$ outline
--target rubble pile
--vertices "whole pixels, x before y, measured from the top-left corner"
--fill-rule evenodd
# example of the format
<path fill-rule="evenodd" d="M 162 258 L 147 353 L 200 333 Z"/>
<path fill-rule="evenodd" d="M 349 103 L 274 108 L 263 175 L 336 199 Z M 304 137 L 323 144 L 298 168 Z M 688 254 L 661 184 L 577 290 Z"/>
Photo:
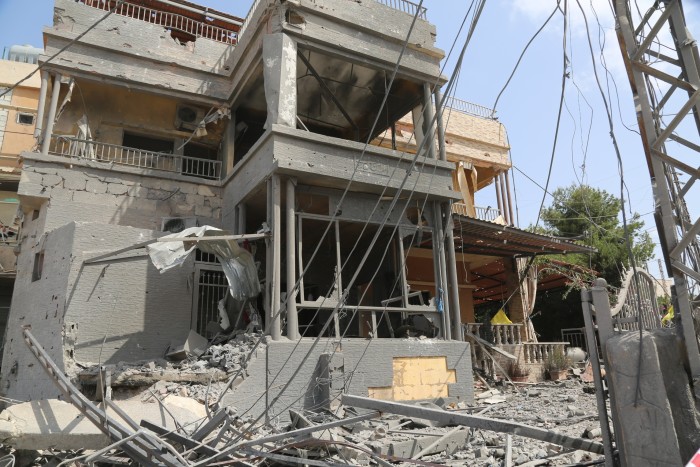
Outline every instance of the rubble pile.
<path fill-rule="evenodd" d="M 513 386 L 482 387 L 472 404 L 439 399 L 433 402 L 399 403 L 406 410 L 417 415 L 401 415 L 388 410 L 379 413 L 351 403 L 353 399 L 376 400 L 343 395 L 344 404 L 334 410 L 326 409 L 314 412 L 289 409 L 290 423 L 283 425 L 252 418 L 248 413 L 238 413 L 235 407 L 217 407 L 216 402 L 226 383 L 188 384 L 159 381 L 140 393 L 141 404 L 165 407 L 168 415 L 174 410 L 188 410 L 195 418 L 168 420 L 174 427 L 144 420 L 139 423 L 175 449 L 188 452 L 185 466 L 194 465 L 206 459 L 211 462 L 245 458 L 246 465 L 281 465 L 291 465 L 301 457 L 306 460 L 341 465 L 388 465 L 473 466 L 477 467 L 591 465 L 602 463 L 601 431 L 598 423 L 595 395 L 591 385 L 576 378 L 563 381 Z M 12 451 L 14 457 L 29 456 L 67 460 L 91 455 L 91 450 L 67 451 Z M 509 423 L 518 423 L 549 434 L 568 435 L 568 441 L 552 437 L 550 442 L 513 434 L 503 427 Z M 437 421 L 442 416 L 453 418 L 462 413 L 481 419 L 496 431 Z M 209 353 L 208 361 L 218 357 L 221 363 L 238 354 L 227 343 Z M 115 451 L 109 459 L 126 461 L 130 453 Z M 565 446 L 572 441 L 584 450 Z M 209 412 L 202 406 L 208 398 Z M 383 404 L 397 403 L 378 401 Z"/>
<path fill-rule="evenodd" d="M 224 341 L 224 343 L 210 345 L 204 353 L 200 356 L 198 360 L 188 361 L 182 364 L 183 369 L 193 368 L 197 369 L 218 368 L 230 373 L 238 370 L 248 354 L 251 352 L 256 341 L 260 338 L 260 334 L 252 333 L 242 333 L 236 335 L 232 339 Z M 218 342 L 215 338 L 214 342 Z"/>

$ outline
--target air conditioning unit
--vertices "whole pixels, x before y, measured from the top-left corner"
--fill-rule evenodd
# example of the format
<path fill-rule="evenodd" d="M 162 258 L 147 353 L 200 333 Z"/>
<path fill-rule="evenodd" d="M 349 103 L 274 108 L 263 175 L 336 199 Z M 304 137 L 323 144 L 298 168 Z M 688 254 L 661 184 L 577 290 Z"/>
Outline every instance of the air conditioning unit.
<path fill-rule="evenodd" d="M 188 228 L 194 227 L 198 227 L 199 225 L 198 219 L 195 217 L 163 217 L 162 220 L 161 231 L 173 233 L 178 233 Z"/>
<path fill-rule="evenodd" d="M 197 129 L 200 123 L 206 116 L 206 109 L 185 105 L 178 105 L 176 111 L 175 128 L 181 131 L 193 131 Z"/>

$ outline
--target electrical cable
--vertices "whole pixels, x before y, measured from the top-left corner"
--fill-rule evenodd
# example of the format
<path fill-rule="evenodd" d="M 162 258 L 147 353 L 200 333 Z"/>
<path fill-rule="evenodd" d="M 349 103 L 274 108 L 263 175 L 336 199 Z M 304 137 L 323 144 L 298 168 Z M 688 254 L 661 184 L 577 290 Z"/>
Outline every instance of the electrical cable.
<path fill-rule="evenodd" d="M 21 84 L 26 81 L 43 68 L 54 59 L 74 44 L 111 15 L 117 10 L 125 0 L 117 0 L 115 6 L 99 19 L 58 51 L 40 64 L 39 64 L 37 68 L 11 86 L 0 93 L 0 98 L 13 90 Z"/>
<path fill-rule="evenodd" d="M 567 35 L 568 23 L 567 16 L 568 0 L 564 0 L 564 6 L 563 11 L 564 15 L 563 27 L 564 25 L 563 36 L 563 65 L 561 90 L 557 117 L 554 137 L 548 171 L 547 178 L 545 184 L 545 188 L 548 188 L 551 178 L 560 127 L 562 110 L 563 106 L 566 87 L 566 81 L 568 77 L 567 72 L 568 65 L 567 46 Z M 535 224 L 535 228 L 538 226 L 546 197 L 546 190 L 541 201 L 540 206 Z"/>
<path fill-rule="evenodd" d="M 562 0 L 557 0 L 557 4 L 551 13 L 545 21 L 529 40 L 526 44 L 519 57 L 513 69 L 506 82 L 498 94 L 492 107 L 493 111 L 492 118 L 495 114 L 498 103 L 502 95 L 510 83 L 516 72 L 525 54 L 530 46 L 554 16 L 557 11 L 561 11 L 560 4 Z"/>
<path fill-rule="evenodd" d="M 616 136 L 611 112 L 604 92 L 598 76 L 588 22 L 585 12 L 579 0 L 576 0 L 584 19 L 595 79 L 604 104 L 608 120 L 611 140 L 617 157 L 620 180 L 620 196 L 623 225 L 623 229 L 625 234 L 625 242 L 636 285 L 636 291 L 639 296 L 640 288 L 637 277 L 637 267 L 632 248 L 631 237 L 626 215 L 624 194 L 626 185 L 625 186 L 623 163 Z M 637 407 L 641 396 L 641 378 L 642 362 L 643 340 L 643 326 L 639 325 L 639 348 L 637 380 L 635 395 L 635 407 Z M 639 303 L 642 303 L 641 299 L 638 295 Z"/>
<path fill-rule="evenodd" d="M 383 227 L 387 223 L 390 213 L 392 213 L 408 179 L 410 174 L 415 166 L 418 156 L 423 152 L 423 148 L 428 141 L 432 141 L 432 138 L 424 138 L 411 162 L 411 166 L 407 171 L 395 196 L 394 196 L 380 227 L 375 234 L 361 261 L 357 269 L 350 280 L 341 298 L 323 327 L 319 332 L 319 336 L 314 341 L 301 362 L 285 385 L 269 405 L 273 406 L 289 386 L 313 351 L 320 339 L 327 329 L 339 309 L 347 298 L 348 290 L 351 289 L 367 259 L 374 247 Z M 473 28 L 468 36 L 457 64 L 455 68 L 459 69 L 463 60 L 464 54 L 473 33 Z M 472 24 L 474 27 L 483 10 L 484 2 L 482 1 L 474 15 Z M 434 126 L 437 115 L 435 115 L 430 123 L 430 127 Z M 447 88 L 450 89 L 454 85 L 454 81 L 451 81 Z M 263 416 L 261 415 L 257 419 L 255 423 Z M 407 203 L 402 210 L 405 211 Z"/>

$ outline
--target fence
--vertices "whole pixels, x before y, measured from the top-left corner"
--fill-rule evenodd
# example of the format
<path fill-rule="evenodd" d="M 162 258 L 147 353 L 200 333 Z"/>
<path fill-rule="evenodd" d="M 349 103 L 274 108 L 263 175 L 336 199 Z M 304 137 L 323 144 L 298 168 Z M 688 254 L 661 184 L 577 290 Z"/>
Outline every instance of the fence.
<path fill-rule="evenodd" d="M 418 9 L 418 4 L 412 2 L 407 0 L 376 0 L 377 2 L 385 5 L 395 9 L 409 14 L 415 16 Z M 427 20 L 427 9 L 424 7 L 420 7 L 420 12 L 418 17 L 422 19 Z"/>
<path fill-rule="evenodd" d="M 153 24 L 159 25 L 169 29 L 180 31 L 197 37 L 201 37 L 228 44 L 236 44 L 238 36 L 236 32 L 199 21 L 178 14 L 149 8 L 143 6 L 125 2 L 118 6 L 114 12 L 116 14 L 133 18 Z M 107 11 L 110 11 L 114 6 L 113 2 L 108 0 L 79 0 L 84 4 L 91 7 Z"/>
<path fill-rule="evenodd" d="M 450 96 L 445 99 L 445 106 L 457 111 L 482 118 L 495 119 L 496 112 L 493 109 Z"/>
<path fill-rule="evenodd" d="M 585 335 L 585 328 L 566 328 L 561 330 L 561 338 L 562 342 L 567 342 L 570 347 L 578 347 L 587 350 Z"/>
<path fill-rule="evenodd" d="M 500 210 L 496 208 L 488 207 L 482 207 L 476 206 L 475 209 L 476 214 L 476 218 L 482 220 L 492 222 L 496 220 L 501 214 Z M 452 213 L 466 217 L 470 217 L 467 210 L 467 205 L 463 203 L 452 203 Z"/>
<path fill-rule="evenodd" d="M 538 343 L 527 342 L 522 344 L 522 361 L 525 363 L 533 363 L 544 364 L 550 356 L 559 353 L 565 354 L 567 343 L 564 342 Z"/>
<path fill-rule="evenodd" d="M 466 331 L 492 343 L 496 345 L 510 345 L 523 343 L 522 342 L 520 330 L 522 328 L 522 324 L 493 325 L 488 326 L 481 323 L 468 323 L 464 325 Z M 485 330 L 490 327 L 490 332 Z"/>
<path fill-rule="evenodd" d="M 208 179 L 220 179 L 222 163 L 216 160 L 210 160 L 164 153 L 153 152 L 106 143 L 80 139 L 75 137 L 59 135 L 52 135 L 49 150 L 51 154 L 69 157 L 75 157 L 103 162 L 109 162 L 121 165 L 172 172 Z"/>

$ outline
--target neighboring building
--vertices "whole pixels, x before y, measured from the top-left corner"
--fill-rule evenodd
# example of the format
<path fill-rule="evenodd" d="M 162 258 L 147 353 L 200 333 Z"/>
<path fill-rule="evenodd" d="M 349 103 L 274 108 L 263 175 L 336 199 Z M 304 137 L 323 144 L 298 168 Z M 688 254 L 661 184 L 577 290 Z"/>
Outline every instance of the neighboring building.
<path fill-rule="evenodd" d="M 197 225 L 211 225 L 245 236 L 265 291 L 258 297 L 227 301 L 225 322 L 240 323 L 260 313 L 270 334 L 265 357 L 250 364 L 260 372 L 239 385 L 233 399 L 246 391 L 259 393 L 273 369 L 292 371 L 301 358 L 285 364 L 300 335 L 325 337 L 345 363 L 333 368 L 353 392 L 386 398 L 423 399 L 445 395 L 469 401 L 472 391 L 470 345 L 462 340 L 462 324 L 473 320 L 471 270 L 500 260 L 509 272 L 509 290 L 518 292 L 516 256 L 579 250 L 578 246 L 514 229 L 506 171 L 510 165 L 504 127 L 494 119 L 471 116 L 454 101 L 443 145 L 441 124 L 420 123 L 415 146 L 400 140 L 413 126 L 406 114 L 430 123 L 435 110 L 431 96 L 443 83 L 439 69 L 444 53 L 435 47 L 435 29 L 421 11 L 388 100 L 377 120 L 387 81 L 401 52 L 413 15 L 390 6 L 395 2 L 257 0 L 245 20 L 178 0 L 129 0 L 82 38 L 76 37 L 104 16 L 107 3 L 99 0 L 55 0 L 54 26 L 45 29 L 46 58 L 77 38 L 77 42 L 43 68 L 38 121 L 40 129 L 38 149 L 23 153 L 24 173 L 18 190 L 24 217 L 17 278 L 2 367 L 2 391 L 10 397 L 51 398 L 60 393 L 26 350 L 21 327 L 28 325 L 59 367 L 77 378 L 86 364 L 159 359 L 192 330 L 207 336 L 220 318 L 219 301 L 227 295 L 226 276 L 212 255 L 201 251 L 162 275 L 137 247 L 166 233 Z M 315 349 L 303 338 L 297 352 L 310 355 L 297 390 L 307 387 L 317 364 L 329 355 L 327 347 Z M 475 192 L 496 180 L 498 216 L 475 205 Z M 401 336 L 405 328 L 442 338 L 429 341 L 382 339 Z M 412 375 L 396 372 L 427 371 L 420 389 L 402 386 Z M 524 320 L 522 300 L 510 313 Z M 340 347 L 333 343 L 341 334 L 348 338 Z M 393 133 L 388 147 L 381 137 Z M 370 344 L 374 358 L 364 358 Z M 423 148 L 413 165 L 415 148 Z M 280 386 L 267 386 L 273 396 Z M 296 400 L 291 394 L 280 405 Z M 295 289 L 301 271 L 307 271 Z"/>
<path fill-rule="evenodd" d="M 20 231 L 20 220 L 18 216 L 18 207 L 17 190 L 21 172 L 20 153 L 32 149 L 35 144 L 34 135 L 40 84 L 40 79 L 37 73 L 0 98 L 0 336 L 4 335 L 5 326 L 8 316 L 16 272 L 16 258 L 14 250 Z M 26 46 L 15 45 L 5 49 L 0 64 L 0 94 L 6 91 L 11 86 L 37 69 L 37 58 L 44 50 Z"/>

